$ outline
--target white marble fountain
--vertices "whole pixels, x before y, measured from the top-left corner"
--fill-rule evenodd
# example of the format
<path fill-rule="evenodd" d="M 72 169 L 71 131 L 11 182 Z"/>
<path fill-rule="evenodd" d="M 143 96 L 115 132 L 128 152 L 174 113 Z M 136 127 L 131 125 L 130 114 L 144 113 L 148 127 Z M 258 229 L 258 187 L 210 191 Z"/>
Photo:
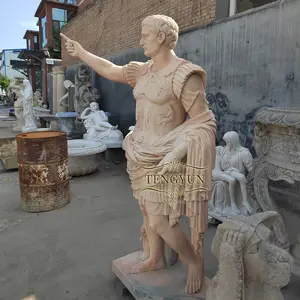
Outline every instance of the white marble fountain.
<path fill-rule="evenodd" d="M 103 143 L 98 141 L 94 141 L 79 139 L 72 140 L 68 140 L 68 148 L 69 170 L 69 176 L 82 176 L 90 174 L 96 171 L 100 165 L 102 158 L 102 154 L 108 147 Z"/>

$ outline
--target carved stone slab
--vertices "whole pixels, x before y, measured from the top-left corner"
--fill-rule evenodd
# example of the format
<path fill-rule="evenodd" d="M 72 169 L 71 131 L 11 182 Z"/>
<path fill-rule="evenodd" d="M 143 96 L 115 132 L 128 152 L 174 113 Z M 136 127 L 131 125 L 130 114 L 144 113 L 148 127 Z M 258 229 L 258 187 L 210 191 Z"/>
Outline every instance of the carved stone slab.
<path fill-rule="evenodd" d="M 147 272 L 139 274 L 130 274 L 129 272 L 132 266 L 139 261 L 141 252 L 138 251 L 113 261 L 112 270 L 125 287 L 132 295 L 136 300 L 185 300 L 204 300 L 206 291 L 210 283 L 210 279 L 206 278 L 200 293 L 189 295 L 184 293 L 186 278 L 186 268 L 179 262 L 173 266 L 165 269 L 153 272 Z"/>

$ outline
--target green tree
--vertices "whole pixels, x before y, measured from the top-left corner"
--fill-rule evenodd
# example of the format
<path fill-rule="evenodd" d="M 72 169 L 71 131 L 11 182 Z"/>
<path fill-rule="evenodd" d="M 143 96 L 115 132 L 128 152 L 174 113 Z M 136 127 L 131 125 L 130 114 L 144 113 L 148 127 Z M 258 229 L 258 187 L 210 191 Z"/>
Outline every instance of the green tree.
<path fill-rule="evenodd" d="M 7 76 L 3 75 L 1 76 L 0 77 L 0 85 L 1 89 L 5 91 L 6 92 L 7 92 L 7 88 L 8 88 L 10 84 L 10 80 Z"/>

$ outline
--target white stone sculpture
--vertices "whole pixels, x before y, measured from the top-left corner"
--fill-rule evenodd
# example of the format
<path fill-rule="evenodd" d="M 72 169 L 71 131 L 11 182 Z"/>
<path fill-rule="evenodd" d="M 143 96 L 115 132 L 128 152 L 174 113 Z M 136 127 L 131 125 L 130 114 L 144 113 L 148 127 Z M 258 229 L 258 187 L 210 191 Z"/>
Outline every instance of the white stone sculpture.
<path fill-rule="evenodd" d="M 23 78 L 14 78 L 11 83 L 10 86 L 11 91 L 15 93 L 17 99 L 14 103 L 14 113 L 16 118 L 16 122 L 14 127 L 13 128 L 13 132 L 20 132 L 25 124 L 24 120 L 23 111 L 23 100 L 24 98 L 22 93 L 21 95 L 21 90 L 22 90 L 24 86 L 23 82 Z"/>
<path fill-rule="evenodd" d="M 25 132 L 36 131 L 37 129 L 36 121 L 34 116 L 33 107 L 33 92 L 32 87 L 29 80 L 25 79 L 24 78 L 23 84 L 24 82 L 24 88 L 21 92 L 22 96 L 24 97 L 23 100 L 23 113 L 25 124 L 22 129 L 22 132 Z"/>
<path fill-rule="evenodd" d="M 290 240 L 291 236 L 288 233 L 286 224 L 289 220 L 286 217 L 286 212 L 299 216 L 299 210 L 296 205 L 290 202 L 289 195 L 281 197 L 281 204 L 277 202 L 270 192 L 269 185 L 272 182 L 284 182 L 296 186 L 300 181 L 300 109 L 296 107 L 287 108 L 279 107 L 263 108 L 258 112 L 255 117 L 256 124 L 254 130 L 254 145 L 257 156 L 253 163 L 253 189 L 255 196 L 263 211 L 276 211 L 279 216 L 278 220 L 272 225 L 273 233 L 273 243 L 278 246 L 287 250 L 290 250 L 295 262 L 294 272 L 298 275 L 300 274 L 300 241 L 298 224 L 293 224 L 293 229 L 298 233 L 296 241 Z"/>
<path fill-rule="evenodd" d="M 271 237 L 272 233 L 270 229 L 273 223 L 277 221 L 279 217 L 276 212 L 269 211 L 245 217 L 243 216 L 236 216 L 226 220 L 223 224 L 219 225 L 211 247 L 212 252 L 219 261 L 219 266 L 217 274 L 212 280 L 205 297 L 205 300 L 284 300 L 280 289 L 288 284 L 290 280 L 291 271 L 293 264 L 293 260 L 287 251 L 278 247 L 271 243 Z"/>
<path fill-rule="evenodd" d="M 36 106 L 43 107 L 43 103 L 44 101 L 39 90 L 38 90 L 34 93 L 33 98 L 33 106 Z"/>
<path fill-rule="evenodd" d="M 252 164 L 253 158 L 250 152 L 247 148 L 241 146 L 239 136 L 234 130 L 226 133 L 223 138 L 226 144 L 226 147 L 218 146 L 216 148 L 216 158 L 215 167 L 212 173 L 213 187 L 212 198 L 209 211 L 211 216 L 214 217 L 218 215 L 223 217 L 235 215 L 246 215 L 256 213 L 257 205 L 250 198 L 247 192 L 247 176 L 252 170 Z"/>
<path fill-rule="evenodd" d="M 69 171 L 69 175 L 73 177 L 78 176 L 82 176 L 90 174 L 96 171 L 100 165 L 102 158 L 101 153 L 105 151 L 107 148 L 103 142 L 99 141 L 84 140 L 80 139 L 76 139 L 74 140 L 68 140 L 68 156 L 69 162 L 68 167 Z"/>
<path fill-rule="evenodd" d="M 108 118 L 103 110 L 99 110 L 99 106 L 97 102 L 92 102 L 89 107 L 85 108 L 81 115 L 81 119 L 84 120 L 84 125 L 87 131 L 84 135 L 83 138 L 88 140 L 103 141 L 108 148 L 121 148 L 123 141 L 123 135 L 121 131 L 117 129 L 119 127 L 111 125 L 108 121 Z"/>
<path fill-rule="evenodd" d="M 59 101 L 59 105 L 65 107 L 69 107 L 68 98 L 69 94 L 69 90 L 67 90 L 71 87 L 74 87 L 75 86 L 73 82 L 69 80 L 65 80 L 64 82 L 64 86 L 67 91 L 67 92 Z M 67 99 L 67 103 L 65 102 Z"/>

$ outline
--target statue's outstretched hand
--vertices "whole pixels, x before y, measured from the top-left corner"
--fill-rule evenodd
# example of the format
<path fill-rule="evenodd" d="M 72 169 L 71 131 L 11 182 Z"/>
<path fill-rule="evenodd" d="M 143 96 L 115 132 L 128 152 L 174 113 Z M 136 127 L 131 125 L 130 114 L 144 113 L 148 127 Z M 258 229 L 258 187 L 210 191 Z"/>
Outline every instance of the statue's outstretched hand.
<path fill-rule="evenodd" d="M 72 40 L 65 35 L 61 33 L 60 34 L 60 35 L 65 42 L 65 46 L 68 54 L 71 56 L 75 58 L 80 58 L 80 54 L 84 51 L 83 47 L 77 42 L 73 40 Z"/>

